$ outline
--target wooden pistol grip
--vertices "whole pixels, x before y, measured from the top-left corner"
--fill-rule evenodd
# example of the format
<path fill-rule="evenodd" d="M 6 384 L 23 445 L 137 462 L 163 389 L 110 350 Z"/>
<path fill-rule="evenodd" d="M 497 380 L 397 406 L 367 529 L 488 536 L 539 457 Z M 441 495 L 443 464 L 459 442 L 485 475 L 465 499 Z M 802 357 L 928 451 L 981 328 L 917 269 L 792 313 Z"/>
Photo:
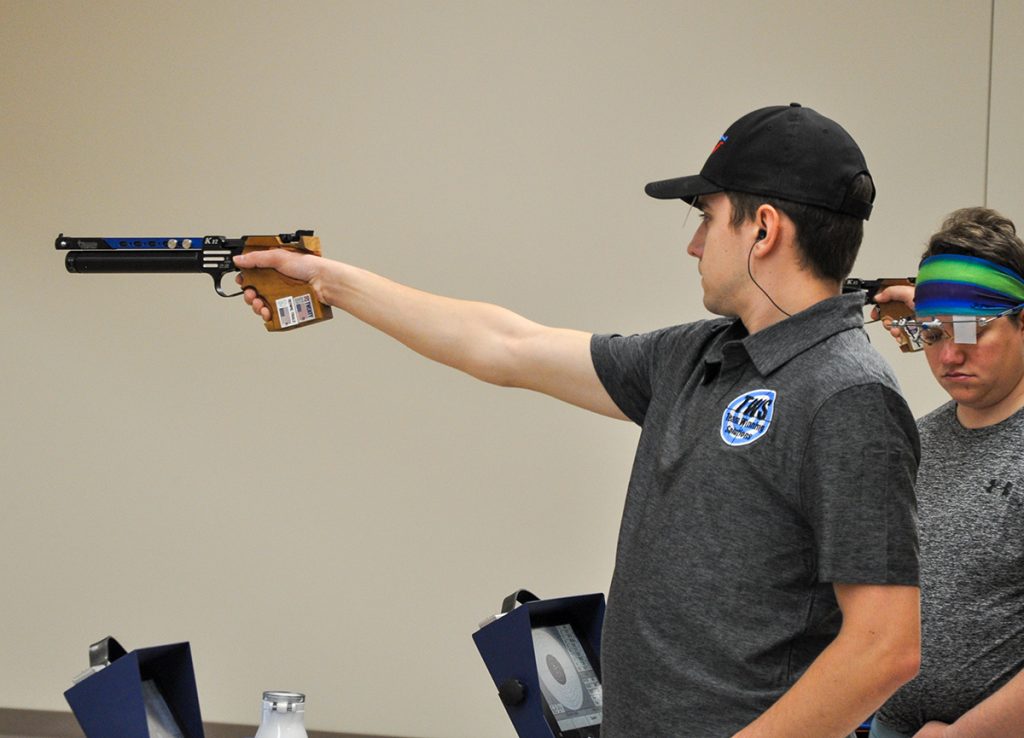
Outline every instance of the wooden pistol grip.
<path fill-rule="evenodd" d="M 271 310 L 271 320 L 264 322 L 268 331 L 290 330 L 333 318 L 331 306 L 319 302 L 308 283 L 288 277 L 270 268 L 241 269 L 243 288 L 253 287 Z M 303 236 L 299 244 L 285 244 L 276 236 L 248 237 L 242 252 L 244 254 L 277 248 L 284 248 L 295 252 L 321 255 L 319 238 L 314 236 Z"/>
<path fill-rule="evenodd" d="M 915 314 L 913 309 L 901 301 L 894 300 L 889 302 L 876 304 L 879 310 L 879 318 L 888 330 L 894 320 L 902 318 L 913 318 Z M 901 335 L 897 339 L 902 352 L 911 352 L 916 350 L 905 332 L 901 332 Z M 907 286 L 914 285 L 910 279 L 894 279 L 883 280 L 883 287 L 902 285 Z"/>

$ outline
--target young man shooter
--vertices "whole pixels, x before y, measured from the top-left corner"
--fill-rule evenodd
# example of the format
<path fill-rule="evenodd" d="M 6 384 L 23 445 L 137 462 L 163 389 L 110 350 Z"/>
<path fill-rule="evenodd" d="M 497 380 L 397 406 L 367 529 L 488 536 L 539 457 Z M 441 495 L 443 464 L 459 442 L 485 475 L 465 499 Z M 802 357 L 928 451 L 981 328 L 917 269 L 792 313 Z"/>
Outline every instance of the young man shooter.
<path fill-rule="evenodd" d="M 843 738 L 917 670 L 919 657 L 918 578 L 913 484 L 918 454 L 917 431 L 891 372 L 864 334 L 860 295 L 840 296 L 840 285 L 855 260 L 875 192 L 860 149 L 842 127 L 812 110 L 796 104 L 755 110 L 730 126 L 697 176 L 651 183 L 647 190 L 653 197 L 684 200 L 700 209 L 703 220 L 687 250 L 697 258 L 706 308 L 724 317 L 627 337 L 545 327 L 497 306 L 427 294 L 346 264 L 277 250 L 236 258 L 239 268 L 269 267 L 311 284 L 320 301 L 339 307 L 426 356 L 494 384 L 532 389 L 603 415 L 638 423 L 642 430 L 624 510 L 602 641 L 605 738 Z M 271 308 L 250 289 L 245 298 L 265 320 Z"/>

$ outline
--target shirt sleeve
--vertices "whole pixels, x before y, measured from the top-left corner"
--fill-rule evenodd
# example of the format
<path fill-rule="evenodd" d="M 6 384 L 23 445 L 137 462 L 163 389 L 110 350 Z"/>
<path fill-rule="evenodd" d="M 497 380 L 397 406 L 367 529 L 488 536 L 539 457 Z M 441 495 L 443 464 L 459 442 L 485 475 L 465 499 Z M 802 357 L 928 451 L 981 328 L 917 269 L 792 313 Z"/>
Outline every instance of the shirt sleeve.
<path fill-rule="evenodd" d="M 815 414 L 801 466 L 800 499 L 804 512 L 814 531 L 818 580 L 831 583 L 917 585 L 919 575 L 916 501 L 914 484 L 921 451 L 915 422 L 903 399 L 896 392 L 879 384 L 867 384 L 844 390 L 829 398 Z"/>
<path fill-rule="evenodd" d="M 600 380 L 617 406 L 630 420 L 642 426 L 653 394 L 659 345 L 671 329 L 663 329 L 654 332 L 624 336 L 616 334 L 595 334 L 591 340 L 591 353 L 594 366 Z"/>
<path fill-rule="evenodd" d="M 658 392 L 660 382 L 672 382 L 689 375 L 702 361 L 711 342 L 736 321 L 724 319 L 713 319 L 667 327 L 647 333 L 624 336 L 616 334 L 595 334 L 591 340 L 591 355 L 594 366 L 600 380 L 608 393 L 625 415 L 639 425 L 643 425 L 652 399 Z"/>

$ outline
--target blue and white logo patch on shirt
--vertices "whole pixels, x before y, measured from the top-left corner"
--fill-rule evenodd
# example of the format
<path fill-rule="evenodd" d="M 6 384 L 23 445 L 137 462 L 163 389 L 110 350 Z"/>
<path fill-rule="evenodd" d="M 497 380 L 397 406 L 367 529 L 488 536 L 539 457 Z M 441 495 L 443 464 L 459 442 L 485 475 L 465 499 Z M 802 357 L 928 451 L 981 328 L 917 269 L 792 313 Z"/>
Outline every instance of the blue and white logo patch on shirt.
<path fill-rule="evenodd" d="M 742 446 L 752 443 L 760 438 L 768 431 L 773 417 L 776 391 L 768 389 L 757 389 L 743 393 L 729 403 L 722 416 L 721 433 L 722 441 L 731 446 Z"/>

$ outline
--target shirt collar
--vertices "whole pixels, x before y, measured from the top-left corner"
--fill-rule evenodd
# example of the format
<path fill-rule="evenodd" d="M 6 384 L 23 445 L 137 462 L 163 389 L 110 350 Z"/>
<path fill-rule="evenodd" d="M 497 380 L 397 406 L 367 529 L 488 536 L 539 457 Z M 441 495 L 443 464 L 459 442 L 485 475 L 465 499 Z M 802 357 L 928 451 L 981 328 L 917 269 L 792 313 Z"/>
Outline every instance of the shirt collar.
<path fill-rule="evenodd" d="M 705 377 L 714 377 L 722 366 L 740 362 L 748 358 L 762 376 L 767 376 L 795 357 L 836 334 L 850 329 L 863 327 L 864 292 L 858 292 L 837 296 L 821 301 L 801 312 L 750 335 L 739 319 L 734 320 L 713 345 L 705 360 Z"/>

